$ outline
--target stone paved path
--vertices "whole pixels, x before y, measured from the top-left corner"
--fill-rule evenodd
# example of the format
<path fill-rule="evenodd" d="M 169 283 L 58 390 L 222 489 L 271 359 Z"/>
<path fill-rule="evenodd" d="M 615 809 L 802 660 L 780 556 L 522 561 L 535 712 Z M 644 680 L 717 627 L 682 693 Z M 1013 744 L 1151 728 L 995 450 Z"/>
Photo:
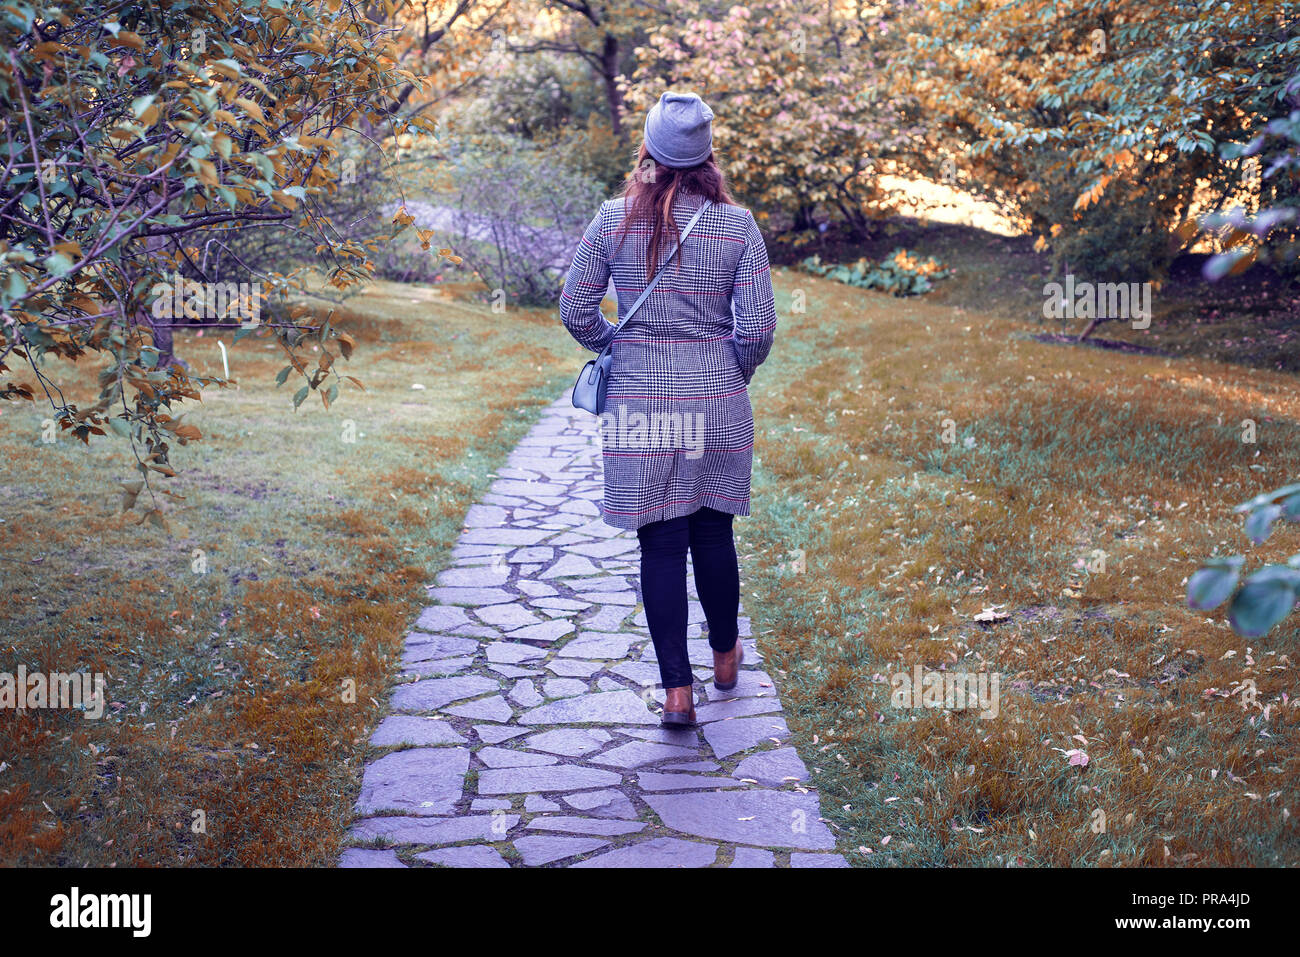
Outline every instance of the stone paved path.
<path fill-rule="evenodd" d="M 459 867 L 554 866 L 601 867 L 844 867 L 801 760 L 790 745 L 777 693 L 742 617 L 745 662 L 737 689 L 720 693 L 711 685 L 711 652 L 700 631 L 704 617 L 691 583 L 689 650 L 696 677 L 698 729 L 667 731 L 658 727 L 663 690 L 637 590 L 638 544 L 634 533 L 614 529 L 600 521 L 601 470 L 596 417 L 572 408 L 566 392 L 522 441 L 482 502 L 471 507 L 450 568 L 428 589 L 431 601 L 406 639 L 401 682 L 370 742 L 381 754 L 367 765 L 342 867 L 395 867 L 430 864 Z"/>

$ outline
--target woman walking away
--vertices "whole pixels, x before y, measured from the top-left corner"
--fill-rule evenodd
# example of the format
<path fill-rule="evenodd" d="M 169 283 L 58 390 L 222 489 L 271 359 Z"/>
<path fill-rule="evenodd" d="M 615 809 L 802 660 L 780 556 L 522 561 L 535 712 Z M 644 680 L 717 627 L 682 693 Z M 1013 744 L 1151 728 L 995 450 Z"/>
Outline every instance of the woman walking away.
<path fill-rule="evenodd" d="M 688 658 L 686 564 L 689 549 L 713 655 L 715 688 L 734 689 L 744 651 L 738 638 L 739 576 L 732 527 L 733 515 L 748 516 L 754 427 L 747 385 L 772 346 L 776 320 L 768 254 L 751 212 L 733 202 L 712 151 L 712 112 L 697 96 L 666 93 L 647 114 L 637 165 L 620 197 L 603 203 L 579 244 L 560 299 L 561 321 L 580 344 L 599 353 L 613 342 L 606 399 L 601 417 L 604 476 L 603 521 L 618 528 L 636 529 L 640 543 L 643 603 L 666 694 L 662 724 L 686 727 L 695 723 L 693 676 Z M 612 274 L 623 324 L 617 329 L 603 318 L 599 308 Z"/>

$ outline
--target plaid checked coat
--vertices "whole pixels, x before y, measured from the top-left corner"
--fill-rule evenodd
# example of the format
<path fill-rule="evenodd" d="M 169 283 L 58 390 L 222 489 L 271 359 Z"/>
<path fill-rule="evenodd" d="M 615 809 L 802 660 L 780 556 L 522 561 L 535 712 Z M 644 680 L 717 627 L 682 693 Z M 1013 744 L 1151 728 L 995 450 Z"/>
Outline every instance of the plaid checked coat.
<path fill-rule="evenodd" d="M 606 405 L 601 424 L 605 489 L 603 521 L 626 530 L 685 515 L 704 506 L 741 516 L 749 514 L 754 425 L 747 385 L 773 345 L 776 317 L 767 248 L 750 212 L 742 207 L 714 203 L 703 215 L 645 303 L 619 332 L 614 343 Z M 620 198 L 603 203 L 578 245 L 559 302 L 561 321 L 580 344 L 598 353 L 616 337 L 599 309 L 612 274 L 621 317 L 646 287 L 645 254 L 650 225 L 633 226 L 619 248 L 615 240 L 624 216 L 624 200 Z M 672 214 L 680 231 L 703 200 L 689 194 L 676 199 Z M 677 237 L 671 234 L 661 260 Z"/>

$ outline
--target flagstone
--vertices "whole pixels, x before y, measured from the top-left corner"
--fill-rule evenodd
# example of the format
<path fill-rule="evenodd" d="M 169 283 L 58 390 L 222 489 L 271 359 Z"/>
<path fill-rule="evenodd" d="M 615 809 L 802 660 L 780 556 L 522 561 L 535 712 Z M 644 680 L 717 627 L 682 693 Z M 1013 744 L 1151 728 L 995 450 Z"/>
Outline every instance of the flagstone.
<path fill-rule="evenodd" d="M 554 533 L 546 530 L 510 527 L 480 528 L 471 529 L 462 534 L 461 541 L 468 544 L 479 544 L 525 546 L 537 544 Z"/>
<path fill-rule="evenodd" d="M 747 750 L 771 738 L 785 738 L 789 732 L 784 720 L 779 717 L 763 717 L 741 718 L 713 722 L 703 726 L 703 734 L 719 759 Z"/>
<path fill-rule="evenodd" d="M 645 800 L 668 828 L 710 839 L 770 847 L 788 847 L 816 850 L 835 848 L 834 837 L 822 821 L 816 794 L 762 789 L 749 789 L 740 791 L 700 791 L 676 794 L 646 794 Z"/>
<path fill-rule="evenodd" d="M 632 768 L 673 758 L 694 757 L 694 750 L 690 748 L 642 741 L 636 741 L 616 747 L 591 759 L 592 763 L 628 768 Z"/>
<path fill-rule="evenodd" d="M 660 770 L 665 771 L 677 771 L 710 772 L 720 770 L 721 766 L 715 761 L 704 761 L 674 762 L 664 764 L 660 766 Z"/>
<path fill-rule="evenodd" d="M 436 587 L 429 590 L 430 597 L 445 604 L 480 607 L 487 605 L 508 603 L 516 600 L 516 595 L 502 588 L 482 587 Z"/>
<path fill-rule="evenodd" d="M 589 689 L 587 682 L 574 678 L 557 678 L 548 680 L 543 683 L 543 694 L 546 699 L 565 698 L 587 693 Z"/>
<path fill-rule="evenodd" d="M 496 690 L 499 686 L 498 682 L 492 679 L 475 675 L 440 678 L 417 681 L 396 686 L 391 697 L 391 704 L 394 710 L 410 712 L 436 710 L 448 703 L 480 695 L 489 690 Z"/>
<path fill-rule="evenodd" d="M 498 725 L 474 725 L 473 728 L 481 740 L 490 744 L 495 744 L 527 733 L 529 729 L 513 727 L 505 727 Z"/>
<path fill-rule="evenodd" d="M 359 842 L 366 842 L 381 839 L 397 844 L 429 845 L 450 844 L 471 840 L 494 840 L 498 837 L 493 831 L 494 823 L 499 830 L 503 825 L 507 831 L 520 821 L 519 815 L 470 815 L 446 818 L 428 817 L 415 817 L 402 815 L 365 818 L 353 824 L 348 833 L 348 839 Z M 502 823 L 496 824 L 499 816 Z"/>
<path fill-rule="evenodd" d="M 538 866 L 573 857 L 607 846 L 610 842 L 593 838 L 576 838 L 540 835 L 530 835 L 514 840 L 514 846 L 519 851 L 525 866 Z"/>
<path fill-rule="evenodd" d="M 731 867 L 736 868 L 774 868 L 774 853 L 770 850 L 741 846 L 737 846 Z"/>
<path fill-rule="evenodd" d="M 407 638 L 405 650 L 402 657 L 403 661 L 410 662 L 472 654 L 476 652 L 480 646 L 479 642 L 466 637 L 437 635 L 426 635 L 416 632 Z"/>
<path fill-rule="evenodd" d="M 585 557 L 566 553 L 540 575 L 541 579 L 548 579 L 597 574 L 600 570 Z"/>
<path fill-rule="evenodd" d="M 412 663 L 403 666 L 399 674 L 405 677 L 433 677 L 454 675 L 474 665 L 474 658 L 447 658 L 430 661 Z"/>
<path fill-rule="evenodd" d="M 625 868 L 707 867 L 715 861 L 717 853 L 716 846 L 666 837 L 662 837 L 625 846 L 579 862 L 573 866 L 577 868 Z"/>
<path fill-rule="evenodd" d="M 546 657 L 547 652 L 543 649 L 513 641 L 498 641 L 486 646 L 486 656 L 489 661 L 497 663 L 512 664 Z"/>
<path fill-rule="evenodd" d="M 512 640 L 519 641 L 530 640 L 552 642 L 566 635 L 575 630 L 574 624 L 568 619 L 557 619 L 523 627 L 509 632 L 505 636 Z"/>
<path fill-rule="evenodd" d="M 345 868 L 403 868 L 408 867 L 398 859 L 395 851 L 387 850 L 356 848 L 346 848 L 341 855 L 339 866 Z"/>
<path fill-rule="evenodd" d="M 541 608 L 571 612 L 578 611 L 591 607 L 591 603 L 578 601 L 571 599 L 547 596 L 530 600 L 529 604 Z"/>
<path fill-rule="evenodd" d="M 574 594 L 580 600 L 601 604 L 627 605 L 632 606 L 637 603 L 636 593 L 630 591 L 624 592 L 579 592 Z"/>
<path fill-rule="evenodd" d="M 655 792 L 685 790 L 697 790 L 734 787 L 744 787 L 743 783 L 732 778 L 684 773 L 643 772 L 637 774 L 637 783 L 643 790 Z"/>
<path fill-rule="evenodd" d="M 557 759 L 553 756 L 490 746 L 482 748 L 475 753 L 478 758 L 491 768 L 537 766 L 554 765 Z"/>
<path fill-rule="evenodd" d="M 559 657 L 573 657 L 589 659 L 621 659 L 626 657 L 629 648 L 636 639 L 633 635 L 588 631 L 584 630 L 578 637 L 566 643 L 558 652 Z"/>
<path fill-rule="evenodd" d="M 627 618 L 632 609 L 624 606 L 613 604 L 609 604 L 600 608 L 598 612 L 583 621 L 583 626 L 595 630 L 607 632 L 618 629 Z"/>
<path fill-rule="evenodd" d="M 573 677 L 579 676 L 588 677 L 603 668 L 605 663 L 600 662 L 571 659 L 557 658 L 547 662 L 545 667 L 549 670 L 558 675 Z"/>
<path fill-rule="evenodd" d="M 447 631 L 461 625 L 468 624 L 469 620 L 465 610 L 459 607 L 444 605 L 438 605 L 424 608 L 413 627 L 421 631 L 434 633 Z"/>
<path fill-rule="evenodd" d="M 597 506 L 585 499 L 579 498 L 572 498 L 567 500 L 560 505 L 561 510 L 579 514 L 599 516 L 601 511 Z"/>
<path fill-rule="evenodd" d="M 478 778 L 478 793 L 483 794 L 530 793 L 569 790 L 618 784 L 622 779 L 620 774 L 577 765 L 555 765 L 547 767 L 529 767 L 490 769 L 481 771 Z"/>
<path fill-rule="evenodd" d="M 697 720 L 701 723 L 705 723 L 732 718 L 780 712 L 782 708 L 779 699 L 772 695 L 756 698 L 731 698 L 697 705 Z"/>
<path fill-rule="evenodd" d="M 528 579 L 520 579 L 515 582 L 515 586 L 522 592 L 530 596 L 537 597 L 541 597 L 554 596 L 558 594 L 555 588 L 542 582 Z"/>
<path fill-rule="evenodd" d="M 505 629 L 514 629 L 541 621 L 535 614 L 527 610 L 521 603 L 514 602 L 510 604 L 489 605 L 475 610 L 475 614 L 486 623 Z"/>
<path fill-rule="evenodd" d="M 699 744 L 699 736 L 696 731 L 688 729 L 671 729 L 659 727 L 652 729 L 641 729 L 623 728 L 617 729 L 620 733 L 646 740 L 686 747 L 698 748 Z"/>
<path fill-rule="evenodd" d="M 490 670 L 508 678 L 536 677 L 544 674 L 535 670 L 526 669 L 504 664 L 491 664 L 487 666 Z"/>
<path fill-rule="evenodd" d="M 481 624 L 473 624 L 472 623 L 459 626 L 452 631 L 456 636 L 471 636 L 481 638 L 498 639 L 502 636 L 497 630 Z"/>
<path fill-rule="evenodd" d="M 609 692 L 599 692 L 549 703 L 523 713 L 519 719 L 520 724 L 627 723 L 658 724 L 659 718 L 650 712 L 645 703 L 639 696 L 628 690 Z"/>
<path fill-rule="evenodd" d="M 620 820 L 593 818 L 574 816 L 540 816 L 532 819 L 527 825 L 527 829 L 571 832 L 601 835 L 621 835 L 639 832 L 645 828 L 645 823 Z"/>
<path fill-rule="evenodd" d="M 416 858 L 429 863 L 452 867 L 467 868 L 506 868 L 510 866 L 494 847 L 479 845 L 467 845 L 455 847 L 430 850 L 416 854 Z"/>
<path fill-rule="evenodd" d="M 512 553 L 508 559 L 509 562 L 522 564 L 529 563 L 543 563 L 551 561 L 554 556 L 554 548 L 547 546 L 535 546 L 520 549 Z"/>
<path fill-rule="evenodd" d="M 445 587 L 469 587 L 473 588 L 503 585 L 509 578 L 509 567 L 499 567 L 494 564 L 476 566 L 452 568 L 440 573 L 437 577 L 437 585 Z"/>
<path fill-rule="evenodd" d="M 517 704 L 527 707 L 539 704 L 545 699 L 537 691 L 532 680 L 520 679 L 513 687 L 509 693 L 508 697 Z"/>
<path fill-rule="evenodd" d="M 408 715 L 390 715 L 381 722 L 370 738 L 370 745 L 377 747 L 382 747 L 402 745 L 436 745 L 465 743 L 467 739 L 444 720 L 432 720 L 423 717 Z"/>
<path fill-rule="evenodd" d="M 579 756 L 598 750 L 606 741 L 589 730 L 564 728 L 548 731 L 533 735 L 525 741 L 526 746 L 532 749 L 573 757 Z"/>
<path fill-rule="evenodd" d="M 492 720 L 504 722 L 510 720 L 514 712 L 500 694 L 466 704 L 444 708 L 445 712 L 458 716 L 470 718 Z"/>
<path fill-rule="evenodd" d="M 602 558 L 626 553 L 640 548 L 636 539 L 628 539 L 621 537 L 615 537 L 603 541 L 586 544 L 577 544 L 567 547 L 568 553 L 596 558 Z"/>
<path fill-rule="evenodd" d="M 609 669 L 611 673 L 621 676 L 643 686 L 654 686 L 660 683 L 660 671 L 656 664 L 645 662 L 636 661 L 634 662 L 624 662 Z M 697 707 L 697 718 L 700 710 Z"/>
<path fill-rule="evenodd" d="M 494 527 L 502 525 L 508 521 L 509 515 L 506 509 L 498 506 L 477 504 L 470 506 L 462 526 L 467 528 Z"/>
<path fill-rule="evenodd" d="M 775 695 L 774 684 L 771 677 L 764 671 L 756 669 L 751 669 L 742 664 L 738 677 L 737 687 L 730 691 L 721 691 L 713 687 L 712 683 L 707 684 L 706 689 L 710 701 L 718 701 L 728 698 L 762 695 Z M 746 648 L 745 657 L 748 662 L 750 649 Z"/>
<path fill-rule="evenodd" d="M 415 815 L 450 814 L 461 797 L 465 772 L 468 768 L 469 752 L 467 748 L 451 747 L 408 749 L 387 754 L 366 767 L 356 808 L 358 815 L 370 815 L 387 811 L 398 811 Z"/>
<path fill-rule="evenodd" d="M 806 781 L 809 775 L 806 767 L 792 746 L 773 750 L 762 751 L 748 756 L 738 763 L 732 775 L 739 779 L 751 779 L 763 784 L 778 786 L 793 782 Z"/>

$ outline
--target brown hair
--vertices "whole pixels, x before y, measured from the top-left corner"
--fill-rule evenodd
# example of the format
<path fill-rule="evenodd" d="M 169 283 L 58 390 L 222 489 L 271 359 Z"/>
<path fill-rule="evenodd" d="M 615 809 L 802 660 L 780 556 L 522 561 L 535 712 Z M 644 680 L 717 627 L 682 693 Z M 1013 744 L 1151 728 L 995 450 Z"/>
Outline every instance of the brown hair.
<path fill-rule="evenodd" d="M 679 194 L 689 194 L 702 196 L 716 203 L 736 205 L 727 188 L 724 173 L 716 162 L 713 153 L 701 164 L 688 168 L 674 168 L 662 164 L 650 156 L 643 142 L 639 149 L 635 169 L 629 174 L 622 191 L 625 202 L 625 217 L 618 233 L 618 244 L 620 248 L 630 228 L 641 223 L 650 223 L 651 233 L 646 248 L 646 281 L 651 279 L 657 266 L 659 247 L 666 245 L 669 231 L 680 241 L 680 230 L 672 215 L 672 204 Z M 677 265 L 680 270 L 681 262 L 679 258 Z"/>

